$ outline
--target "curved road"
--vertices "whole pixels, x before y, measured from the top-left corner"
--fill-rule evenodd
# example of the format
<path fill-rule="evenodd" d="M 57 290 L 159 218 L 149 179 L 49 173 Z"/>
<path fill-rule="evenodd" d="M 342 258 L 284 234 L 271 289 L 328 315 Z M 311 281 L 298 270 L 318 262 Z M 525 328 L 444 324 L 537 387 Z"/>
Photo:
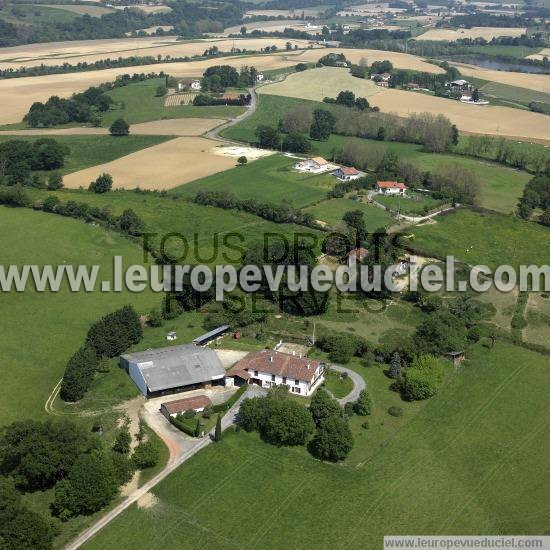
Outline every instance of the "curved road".
<path fill-rule="evenodd" d="M 95 523 L 84 531 L 75 539 L 65 547 L 68 550 L 75 550 L 79 548 L 95 535 L 104 527 L 153 488 L 156 485 L 182 464 L 213 441 L 214 428 L 204 438 L 193 441 L 191 447 L 177 455 L 178 449 L 174 448 L 174 445 L 168 445 L 171 456 L 165 468 L 141 487 L 136 490 L 117 506 L 105 514 Z M 250 386 L 227 412 L 222 419 L 222 431 L 235 423 L 237 414 L 241 403 L 245 398 L 260 396 L 266 394 L 266 390 L 256 386 Z M 164 440 L 163 434 L 157 434 Z"/>
<path fill-rule="evenodd" d="M 347 373 L 352 380 L 354 386 L 351 392 L 346 396 L 337 400 L 342 406 L 349 402 L 352 402 L 357 400 L 361 391 L 366 389 L 366 383 L 362 376 L 357 373 L 351 369 L 337 365 L 330 365 L 329 369 L 342 373 Z"/>

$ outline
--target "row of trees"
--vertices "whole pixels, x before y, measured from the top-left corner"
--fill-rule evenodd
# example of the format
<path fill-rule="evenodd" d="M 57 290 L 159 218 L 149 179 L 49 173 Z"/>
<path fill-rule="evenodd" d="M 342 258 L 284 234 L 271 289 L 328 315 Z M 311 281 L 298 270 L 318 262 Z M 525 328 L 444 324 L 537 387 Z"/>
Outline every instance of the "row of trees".
<path fill-rule="evenodd" d="M 138 316 L 132 306 L 126 306 L 105 316 L 91 326 L 89 330 L 83 347 L 74 354 L 67 364 L 61 385 L 60 395 L 63 400 L 73 402 L 81 400 L 92 384 L 95 374 L 99 367 L 101 360 L 118 356 L 130 347 L 140 341 L 142 337 L 142 327 Z"/>

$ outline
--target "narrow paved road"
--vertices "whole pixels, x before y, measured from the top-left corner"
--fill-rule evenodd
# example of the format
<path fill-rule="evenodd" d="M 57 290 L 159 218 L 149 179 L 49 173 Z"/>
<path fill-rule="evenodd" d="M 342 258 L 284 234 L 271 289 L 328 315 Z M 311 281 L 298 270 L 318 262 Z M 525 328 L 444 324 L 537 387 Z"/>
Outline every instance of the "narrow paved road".
<path fill-rule="evenodd" d="M 351 392 L 346 396 L 337 400 L 342 406 L 349 402 L 356 401 L 359 397 L 360 392 L 366 388 L 366 383 L 364 379 L 357 373 L 351 369 L 337 365 L 330 365 L 330 369 L 342 373 L 347 373 L 353 382 L 353 388 Z"/>
<path fill-rule="evenodd" d="M 157 475 L 131 494 L 122 502 L 103 516 L 95 523 L 84 531 L 65 548 L 68 550 L 75 550 L 79 548 L 124 511 L 137 501 L 182 464 L 213 441 L 214 429 L 203 438 L 198 440 L 187 450 L 177 455 L 172 455 L 173 450 L 175 449 L 171 448 L 171 456 L 169 461 L 164 469 Z M 227 412 L 222 419 L 222 430 L 226 429 L 234 424 L 242 401 L 247 398 L 263 395 L 265 395 L 266 391 L 256 386 L 250 386 L 236 402 Z M 163 438 L 163 434 L 159 433 L 159 437 Z M 156 428 L 153 424 L 152 429 Z"/>
<path fill-rule="evenodd" d="M 210 130 L 204 134 L 205 137 L 211 139 L 228 143 L 234 143 L 239 145 L 243 145 L 242 143 L 226 139 L 220 136 L 219 133 L 226 128 L 233 126 L 252 115 L 255 111 L 257 107 L 257 95 L 253 87 L 249 87 L 248 91 L 251 96 L 251 102 L 247 107 L 245 112 L 230 120 Z"/>

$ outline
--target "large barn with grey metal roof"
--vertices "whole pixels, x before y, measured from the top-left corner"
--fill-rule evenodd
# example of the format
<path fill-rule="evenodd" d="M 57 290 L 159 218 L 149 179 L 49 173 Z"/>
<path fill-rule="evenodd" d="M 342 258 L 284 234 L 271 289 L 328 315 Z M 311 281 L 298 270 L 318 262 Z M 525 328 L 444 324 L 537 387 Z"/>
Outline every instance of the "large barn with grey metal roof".
<path fill-rule="evenodd" d="M 120 364 L 127 372 L 141 392 L 148 397 L 152 397 L 200 387 L 206 384 L 219 384 L 224 382 L 225 370 L 215 351 L 211 349 L 190 344 L 186 344 L 121 355 Z"/>

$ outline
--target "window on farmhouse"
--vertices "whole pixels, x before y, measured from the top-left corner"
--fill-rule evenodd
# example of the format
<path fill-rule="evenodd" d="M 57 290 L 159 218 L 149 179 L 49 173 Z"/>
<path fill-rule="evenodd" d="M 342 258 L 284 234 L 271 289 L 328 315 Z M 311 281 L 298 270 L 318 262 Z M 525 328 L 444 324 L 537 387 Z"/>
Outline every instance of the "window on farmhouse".
<path fill-rule="evenodd" d="M 293 387 L 293 392 L 296 393 L 300 394 L 301 392 L 300 388 L 298 387 Z"/>
<path fill-rule="evenodd" d="M 275 375 L 271 375 L 271 380 L 274 381 L 275 381 L 276 377 L 275 379 Z"/>
<path fill-rule="evenodd" d="M 258 371 L 256 371 L 258 370 L 254 371 L 254 376 L 258 376 Z"/>

